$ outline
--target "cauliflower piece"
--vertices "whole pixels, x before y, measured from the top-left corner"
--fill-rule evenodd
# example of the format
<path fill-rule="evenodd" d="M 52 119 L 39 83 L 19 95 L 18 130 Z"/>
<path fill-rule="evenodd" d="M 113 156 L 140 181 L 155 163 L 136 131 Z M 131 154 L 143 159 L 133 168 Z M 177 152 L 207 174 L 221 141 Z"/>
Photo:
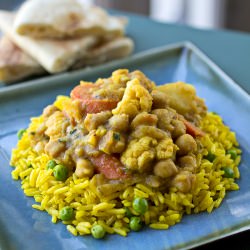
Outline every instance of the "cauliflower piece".
<path fill-rule="evenodd" d="M 151 92 L 155 87 L 155 83 L 148 78 L 146 77 L 144 73 L 138 70 L 136 70 L 134 71 L 129 74 L 131 79 L 131 80 L 136 78 L 137 79 L 139 80 L 141 85 Z"/>
<path fill-rule="evenodd" d="M 80 122 L 82 121 L 83 115 L 83 109 L 82 109 L 80 100 L 73 100 L 69 97 L 65 96 L 58 96 L 55 102 L 54 101 L 54 106 L 60 110 L 66 113 L 69 118 L 74 120 L 79 123 Z"/>
<path fill-rule="evenodd" d="M 196 91 L 194 87 L 190 84 L 188 84 L 181 82 L 177 82 L 175 83 L 171 83 L 156 87 L 156 90 L 160 91 L 166 94 L 168 98 L 168 103 L 170 107 L 174 109 L 180 114 L 184 115 L 185 118 L 192 121 L 197 121 L 205 114 L 207 109 L 205 105 L 204 100 L 200 98 L 196 95 Z"/>
<path fill-rule="evenodd" d="M 130 141 L 126 149 L 123 153 L 121 157 L 121 162 L 129 169 L 140 172 L 141 173 L 148 170 L 153 165 L 152 163 L 155 158 L 156 154 L 154 147 L 157 145 L 157 140 L 151 137 L 147 136 L 144 137 L 139 139 L 134 139 Z"/>
<path fill-rule="evenodd" d="M 171 158 L 174 156 L 175 156 L 176 151 L 178 148 L 173 142 L 171 138 L 165 138 L 159 142 L 156 147 L 156 156 L 158 160 L 161 160 Z"/>
<path fill-rule="evenodd" d="M 126 88 L 122 99 L 118 104 L 116 108 L 112 110 L 113 115 L 122 114 L 127 114 L 131 120 L 133 118 L 142 111 L 148 112 L 151 110 L 152 102 L 152 97 L 146 88 L 145 88 L 141 85 L 139 80 L 135 78 L 127 83 L 127 87 Z"/>

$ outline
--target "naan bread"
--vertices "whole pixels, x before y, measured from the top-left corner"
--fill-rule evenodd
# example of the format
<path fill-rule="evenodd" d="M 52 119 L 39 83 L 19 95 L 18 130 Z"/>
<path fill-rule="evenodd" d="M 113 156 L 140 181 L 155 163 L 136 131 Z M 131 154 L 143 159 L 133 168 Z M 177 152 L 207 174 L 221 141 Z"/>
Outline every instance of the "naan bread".
<path fill-rule="evenodd" d="M 0 11 L 0 29 L 10 37 L 12 41 L 28 54 L 38 61 L 49 73 L 56 73 L 64 71 L 71 67 L 74 63 L 84 56 L 88 50 L 96 44 L 99 38 L 92 36 L 88 36 L 81 38 L 62 40 L 38 39 L 31 38 L 17 34 L 13 29 L 13 24 L 15 15 L 13 13 L 5 11 Z"/>
<path fill-rule="evenodd" d="M 99 64 L 116 59 L 122 58 L 127 56 L 131 54 L 133 50 L 134 46 L 133 40 L 127 37 L 120 37 L 113 40 L 104 42 L 86 52 L 85 56 L 76 63 L 73 67 L 73 69 L 81 68 L 85 66 L 91 65 L 95 65 Z"/>
<path fill-rule="evenodd" d="M 125 22 L 119 18 L 110 16 L 102 9 L 96 6 L 80 4 L 77 0 L 29 0 L 22 5 L 17 14 L 14 24 L 14 29 L 18 34 L 40 38 L 62 38 L 77 37 L 89 35 L 94 35 L 111 38 L 123 35 L 125 27 Z"/>
<path fill-rule="evenodd" d="M 4 36 L 0 39 L 0 81 L 2 81 L 6 83 L 17 81 L 32 75 L 35 75 L 45 73 L 45 71 L 36 61 L 26 54 L 19 48 L 13 43 L 11 41 L 8 37 Z"/>

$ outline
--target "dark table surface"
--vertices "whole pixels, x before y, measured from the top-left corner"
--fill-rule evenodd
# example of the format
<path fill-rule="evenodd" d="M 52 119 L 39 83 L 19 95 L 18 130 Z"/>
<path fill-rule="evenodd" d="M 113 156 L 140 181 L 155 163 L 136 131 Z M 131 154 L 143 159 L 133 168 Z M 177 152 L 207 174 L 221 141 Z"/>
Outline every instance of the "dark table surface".
<path fill-rule="evenodd" d="M 200 48 L 204 52 L 219 66 L 234 80 L 244 89 L 250 94 L 250 34 L 246 33 L 221 30 L 202 30 L 180 25 L 172 24 L 159 23 L 142 16 L 115 11 L 110 11 L 116 14 L 123 14 L 129 17 L 129 24 L 127 30 L 127 34 L 135 40 L 135 53 L 141 52 L 153 48 L 173 43 L 184 41 L 190 41 Z M 196 248 L 201 250 L 212 249 L 225 249 L 226 246 L 229 249 L 245 250 L 250 249 L 250 232 L 249 230 L 207 244 Z M 19 5 L 23 0 L 0 0 L 0 9 L 12 9 Z"/>

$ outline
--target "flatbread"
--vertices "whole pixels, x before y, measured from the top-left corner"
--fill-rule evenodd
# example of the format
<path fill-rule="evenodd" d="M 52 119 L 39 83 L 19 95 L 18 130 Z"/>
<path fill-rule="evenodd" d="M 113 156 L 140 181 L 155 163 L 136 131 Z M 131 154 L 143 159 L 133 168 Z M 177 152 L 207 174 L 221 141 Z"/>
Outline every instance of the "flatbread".
<path fill-rule="evenodd" d="M 77 69 L 86 66 L 96 65 L 116 59 L 122 58 L 127 56 L 131 54 L 133 50 L 134 46 L 133 40 L 127 37 L 118 37 L 120 38 L 113 39 L 113 40 L 102 43 L 86 52 L 85 56 L 81 59 L 80 59 L 73 65 L 73 69 Z"/>
<path fill-rule="evenodd" d="M 6 83 L 8 83 L 20 80 L 25 78 L 29 76 L 41 74 L 45 73 L 45 71 L 36 61 L 26 54 L 19 48 L 13 43 L 11 41 L 8 37 L 4 36 L 0 39 L 0 81 L 2 81 Z"/>
<path fill-rule="evenodd" d="M 50 73 L 58 73 L 66 70 L 69 68 L 77 61 L 85 55 L 86 51 L 92 47 L 98 42 L 98 38 L 93 36 L 88 36 L 80 38 L 61 40 L 39 39 L 30 38 L 25 36 L 18 35 L 13 29 L 13 24 L 15 15 L 13 13 L 5 11 L 0 11 L 0 29 L 9 36 L 12 41 L 28 54 L 36 60 Z"/>
<path fill-rule="evenodd" d="M 77 0 L 31 0 L 25 2 L 18 11 L 14 24 L 14 29 L 19 34 L 39 38 L 68 38 L 92 35 L 106 37 L 110 38 L 124 35 L 125 21 L 117 17 L 110 16 L 101 8 L 96 6 L 80 4 Z"/>

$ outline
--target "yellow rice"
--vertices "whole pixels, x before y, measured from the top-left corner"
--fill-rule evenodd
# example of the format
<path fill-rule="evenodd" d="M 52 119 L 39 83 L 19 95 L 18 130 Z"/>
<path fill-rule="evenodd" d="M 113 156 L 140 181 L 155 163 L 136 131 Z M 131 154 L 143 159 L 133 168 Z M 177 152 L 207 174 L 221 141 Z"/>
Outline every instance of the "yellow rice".
<path fill-rule="evenodd" d="M 43 153 L 39 155 L 31 148 L 27 133 L 23 135 L 12 155 L 11 165 L 16 167 L 12 172 L 12 177 L 16 180 L 21 179 L 22 183 L 22 188 L 26 196 L 33 196 L 36 202 L 32 206 L 33 208 L 46 211 L 51 215 L 53 224 L 59 220 L 59 210 L 66 206 L 70 206 L 76 210 L 75 219 L 68 222 L 64 221 L 68 231 L 74 235 L 83 235 L 90 234 L 92 225 L 98 223 L 110 234 L 114 233 L 126 236 L 129 231 L 129 220 L 125 215 L 125 207 L 128 207 L 136 216 L 136 212 L 132 208 L 132 202 L 135 197 L 143 197 L 148 199 L 149 203 L 149 209 L 143 216 L 143 220 L 150 228 L 157 229 L 167 229 L 171 226 L 179 222 L 184 214 L 198 213 L 204 211 L 210 212 L 219 206 L 224 198 L 227 190 L 235 190 L 239 189 L 233 178 L 224 178 L 222 167 L 227 166 L 233 169 L 235 178 L 239 178 L 240 174 L 238 168 L 240 161 L 240 150 L 237 148 L 238 144 L 236 140 L 235 133 L 230 131 L 223 123 L 221 118 L 217 115 L 209 112 L 202 121 L 200 126 L 206 135 L 200 139 L 200 143 L 205 147 L 198 157 L 198 166 L 196 174 L 196 183 L 190 193 L 183 193 L 172 187 L 167 193 L 162 193 L 150 187 L 143 184 L 138 184 L 128 187 L 124 190 L 108 196 L 98 197 L 95 187 L 91 186 L 88 178 L 78 179 L 74 174 L 68 178 L 65 182 L 56 181 L 52 174 L 52 170 L 46 170 L 46 164 L 51 157 Z M 37 118 L 33 118 L 28 131 L 31 131 L 42 123 L 42 117 Z M 232 160 L 225 152 L 232 147 L 236 149 L 238 153 L 236 160 Z M 203 157 L 209 152 L 216 154 L 216 159 L 211 163 Z M 118 200 L 123 204 L 124 208 L 117 207 Z"/>

